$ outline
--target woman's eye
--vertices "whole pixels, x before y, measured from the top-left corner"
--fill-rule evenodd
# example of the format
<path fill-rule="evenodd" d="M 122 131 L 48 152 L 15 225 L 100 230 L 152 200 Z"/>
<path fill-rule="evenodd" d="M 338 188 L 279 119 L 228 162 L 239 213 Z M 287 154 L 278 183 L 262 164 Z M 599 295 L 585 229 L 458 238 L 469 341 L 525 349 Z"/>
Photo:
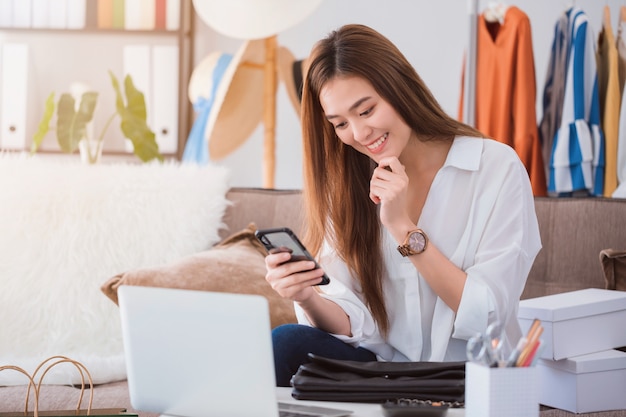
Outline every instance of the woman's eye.
<path fill-rule="evenodd" d="M 339 123 L 335 125 L 335 129 L 340 129 L 346 126 L 347 124 L 346 122 L 343 122 Z"/>
<path fill-rule="evenodd" d="M 366 116 L 370 114 L 372 112 L 373 108 L 374 107 L 372 107 L 358 114 L 361 116 Z"/>

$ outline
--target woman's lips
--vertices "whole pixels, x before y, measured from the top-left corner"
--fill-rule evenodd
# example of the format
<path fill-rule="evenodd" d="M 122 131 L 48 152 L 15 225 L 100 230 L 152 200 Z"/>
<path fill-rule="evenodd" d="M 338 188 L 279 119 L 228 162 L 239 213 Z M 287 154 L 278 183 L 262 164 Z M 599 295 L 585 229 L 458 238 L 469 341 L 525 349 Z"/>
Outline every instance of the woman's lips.
<path fill-rule="evenodd" d="M 383 143 L 387 140 L 388 134 L 389 133 L 386 133 L 377 140 L 369 145 L 365 146 L 371 151 L 375 151 L 379 148 L 380 148 Z"/>

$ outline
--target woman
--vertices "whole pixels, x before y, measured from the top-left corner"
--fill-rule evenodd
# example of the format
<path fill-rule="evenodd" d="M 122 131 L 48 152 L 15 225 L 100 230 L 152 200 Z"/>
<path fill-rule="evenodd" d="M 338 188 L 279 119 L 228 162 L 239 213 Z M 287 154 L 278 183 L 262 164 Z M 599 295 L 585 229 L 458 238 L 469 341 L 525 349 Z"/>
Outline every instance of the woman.
<path fill-rule="evenodd" d="M 506 352 L 522 336 L 517 320 L 517 307 L 530 269 L 541 245 L 528 174 L 514 150 L 447 116 L 408 61 L 388 39 L 364 25 L 347 25 L 333 32 L 314 46 L 303 90 L 302 115 L 307 233 L 303 242 L 318 258 L 323 270 L 308 261 L 290 262 L 288 253 L 272 254 L 266 257 L 267 280 L 280 295 L 294 301 L 299 323 L 273 329 L 277 384 L 286 387 L 299 365 L 307 361 L 307 352 L 344 360 L 425 361 L 466 360 L 466 340 L 483 331 L 495 321 L 504 326 Z M 316 287 L 324 271 L 332 279 L 328 286 Z"/>

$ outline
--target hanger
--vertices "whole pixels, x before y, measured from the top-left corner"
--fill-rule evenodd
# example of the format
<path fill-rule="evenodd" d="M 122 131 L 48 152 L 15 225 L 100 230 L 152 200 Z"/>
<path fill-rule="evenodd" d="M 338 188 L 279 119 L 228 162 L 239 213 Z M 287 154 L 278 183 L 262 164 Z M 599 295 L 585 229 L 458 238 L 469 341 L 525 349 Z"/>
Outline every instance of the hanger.
<path fill-rule="evenodd" d="M 488 3 L 486 10 L 484 10 L 483 15 L 486 21 L 494 23 L 495 22 L 502 24 L 504 20 L 508 6 L 503 2 L 499 1 L 492 1 Z"/>
<path fill-rule="evenodd" d="M 603 11 L 603 23 L 604 27 L 610 29 L 611 27 L 610 8 L 607 3 L 607 5 L 604 6 Z"/>

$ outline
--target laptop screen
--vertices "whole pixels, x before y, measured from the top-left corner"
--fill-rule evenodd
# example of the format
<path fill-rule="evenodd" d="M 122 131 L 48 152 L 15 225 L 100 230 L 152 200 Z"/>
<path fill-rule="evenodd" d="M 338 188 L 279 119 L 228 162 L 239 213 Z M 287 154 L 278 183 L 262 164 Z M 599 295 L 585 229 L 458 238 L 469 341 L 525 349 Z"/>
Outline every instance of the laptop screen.
<path fill-rule="evenodd" d="M 268 302 L 261 296 L 163 288 L 132 286 L 121 286 L 118 292 L 128 380 L 131 403 L 135 409 L 183 417 L 232 416 L 278 417 Z"/>

